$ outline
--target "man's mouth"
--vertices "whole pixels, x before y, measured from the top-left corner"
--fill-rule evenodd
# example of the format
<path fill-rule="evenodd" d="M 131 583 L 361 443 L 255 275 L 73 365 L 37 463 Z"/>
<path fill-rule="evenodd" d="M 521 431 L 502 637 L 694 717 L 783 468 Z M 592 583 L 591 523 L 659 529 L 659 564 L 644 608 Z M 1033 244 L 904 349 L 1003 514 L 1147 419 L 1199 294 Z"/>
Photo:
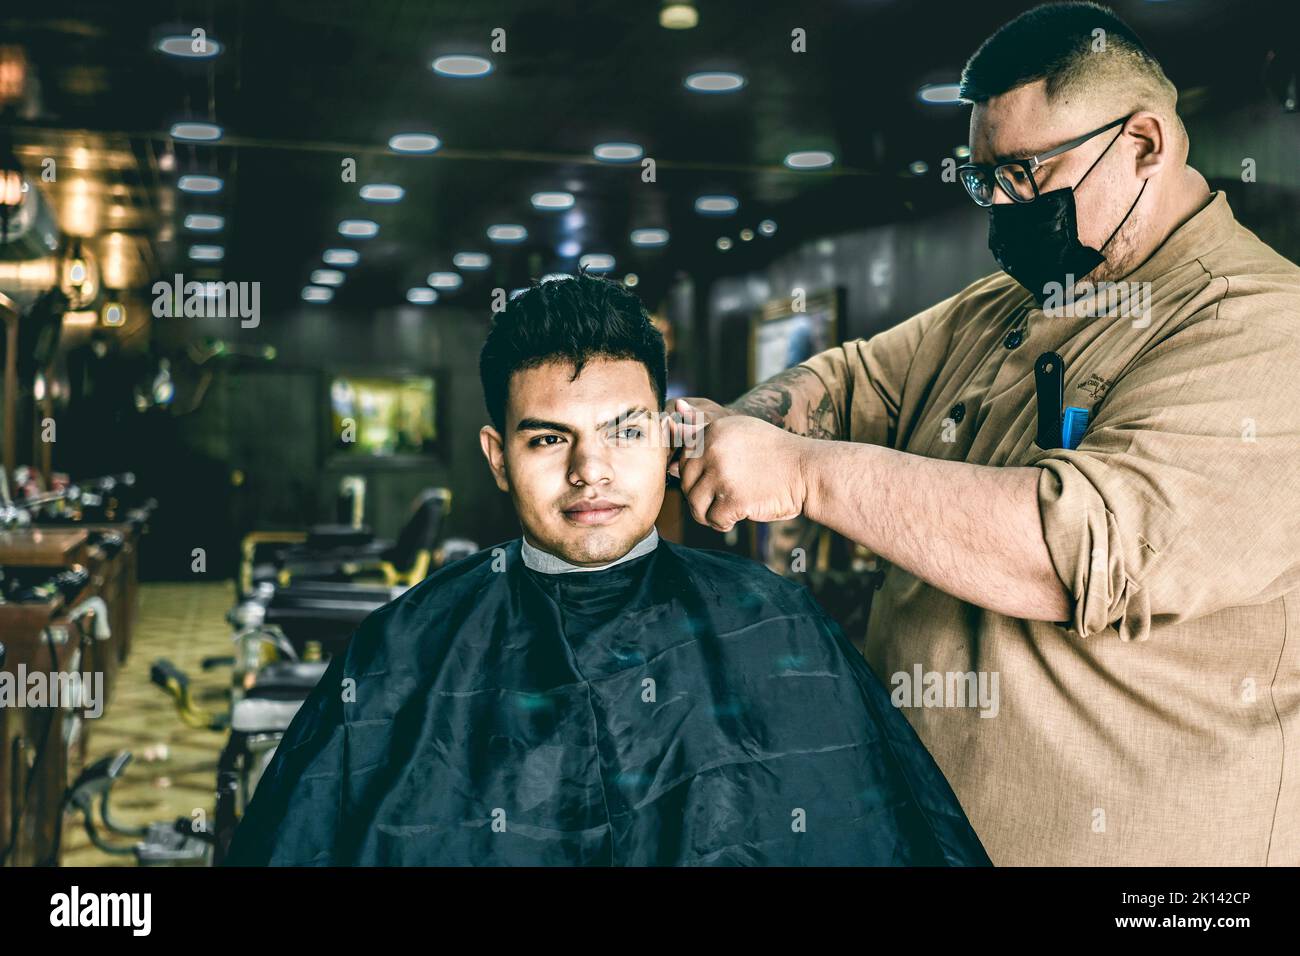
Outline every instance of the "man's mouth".
<path fill-rule="evenodd" d="M 604 499 L 588 499 L 576 503 L 563 509 L 563 514 L 569 521 L 586 526 L 593 526 L 606 524 L 618 518 L 626 506 Z"/>

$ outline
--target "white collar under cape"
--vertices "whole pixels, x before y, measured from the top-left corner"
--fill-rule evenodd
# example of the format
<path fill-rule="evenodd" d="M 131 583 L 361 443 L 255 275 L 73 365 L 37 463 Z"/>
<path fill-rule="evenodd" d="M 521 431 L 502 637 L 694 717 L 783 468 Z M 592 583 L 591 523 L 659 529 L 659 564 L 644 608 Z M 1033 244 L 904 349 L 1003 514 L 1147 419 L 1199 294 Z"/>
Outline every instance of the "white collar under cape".
<path fill-rule="evenodd" d="M 604 565 L 592 567 L 578 566 L 531 545 L 525 537 L 521 539 L 521 551 L 525 566 L 537 572 L 549 574 L 596 571 L 603 570 L 648 554 L 657 547 L 659 540 L 657 529 L 652 527 L 651 531 L 623 556 L 614 561 Z"/>

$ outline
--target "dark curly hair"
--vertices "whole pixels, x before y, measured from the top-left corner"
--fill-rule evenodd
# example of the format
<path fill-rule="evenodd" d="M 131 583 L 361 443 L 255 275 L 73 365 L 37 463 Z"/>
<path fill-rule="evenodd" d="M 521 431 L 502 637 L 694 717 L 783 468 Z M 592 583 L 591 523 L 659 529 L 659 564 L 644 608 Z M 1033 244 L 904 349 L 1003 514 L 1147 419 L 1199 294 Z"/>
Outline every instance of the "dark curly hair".
<path fill-rule="evenodd" d="M 479 367 L 485 402 L 493 425 L 501 431 L 504 427 L 509 381 L 514 372 L 535 367 L 557 360 L 572 363 L 576 380 L 586 363 L 593 358 L 629 359 L 641 362 L 646 368 L 660 406 L 665 399 L 667 372 L 663 335 L 655 328 L 639 298 L 620 284 L 580 269 L 576 275 L 555 274 L 532 280 L 530 287 L 511 297 L 505 310 L 496 315 L 480 356 Z"/>

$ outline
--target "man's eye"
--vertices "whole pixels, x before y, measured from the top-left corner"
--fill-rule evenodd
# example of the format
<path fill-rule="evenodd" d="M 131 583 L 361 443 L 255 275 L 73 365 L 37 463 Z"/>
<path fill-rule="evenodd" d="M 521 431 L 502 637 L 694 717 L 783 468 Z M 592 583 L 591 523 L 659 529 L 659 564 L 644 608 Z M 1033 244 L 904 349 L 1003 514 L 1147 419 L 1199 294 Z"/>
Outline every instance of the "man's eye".
<path fill-rule="evenodd" d="M 634 426 L 629 426 L 619 431 L 616 436 L 618 441 L 623 442 L 628 442 L 637 441 L 644 437 L 644 432 L 640 427 Z"/>
<path fill-rule="evenodd" d="M 542 435 L 534 438 L 529 441 L 529 447 L 535 447 L 549 446 L 562 441 L 561 437 L 557 435 Z"/>

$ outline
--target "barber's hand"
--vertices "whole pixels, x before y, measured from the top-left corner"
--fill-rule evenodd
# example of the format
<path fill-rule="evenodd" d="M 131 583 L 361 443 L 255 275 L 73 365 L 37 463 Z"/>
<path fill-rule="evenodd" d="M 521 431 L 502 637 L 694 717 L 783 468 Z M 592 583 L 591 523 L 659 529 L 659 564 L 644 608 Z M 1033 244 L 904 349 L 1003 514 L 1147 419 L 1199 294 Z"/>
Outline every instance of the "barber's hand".
<path fill-rule="evenodd" d="M 677 408 L 685 421 L 670 423 L 674 439 L 682 448 L 682 454 L 670 469 L 680 476 L 682 490 L 694 519 L 719 531 L 729 531 L 741 519 L 767 522 L 792 518 L 802 513 L 806 497 L 803 463 L 807 440 L 751 416 L 729 414 L 708 421 L 708 409 L 698 412 L 687 402 L 679 400 Z"/>
<path fill-rule="evenodd" d="M 680 412 L 686 420 L 700 424 L 706 424 L 721 418 L 738 414 L 729 408 L 704 397 L 685 397 L 687 398 L 671 399 L 665 404 L 665 412 L 669 413 Z M 693 409 L 694 415 L 689 414 Z"/>

